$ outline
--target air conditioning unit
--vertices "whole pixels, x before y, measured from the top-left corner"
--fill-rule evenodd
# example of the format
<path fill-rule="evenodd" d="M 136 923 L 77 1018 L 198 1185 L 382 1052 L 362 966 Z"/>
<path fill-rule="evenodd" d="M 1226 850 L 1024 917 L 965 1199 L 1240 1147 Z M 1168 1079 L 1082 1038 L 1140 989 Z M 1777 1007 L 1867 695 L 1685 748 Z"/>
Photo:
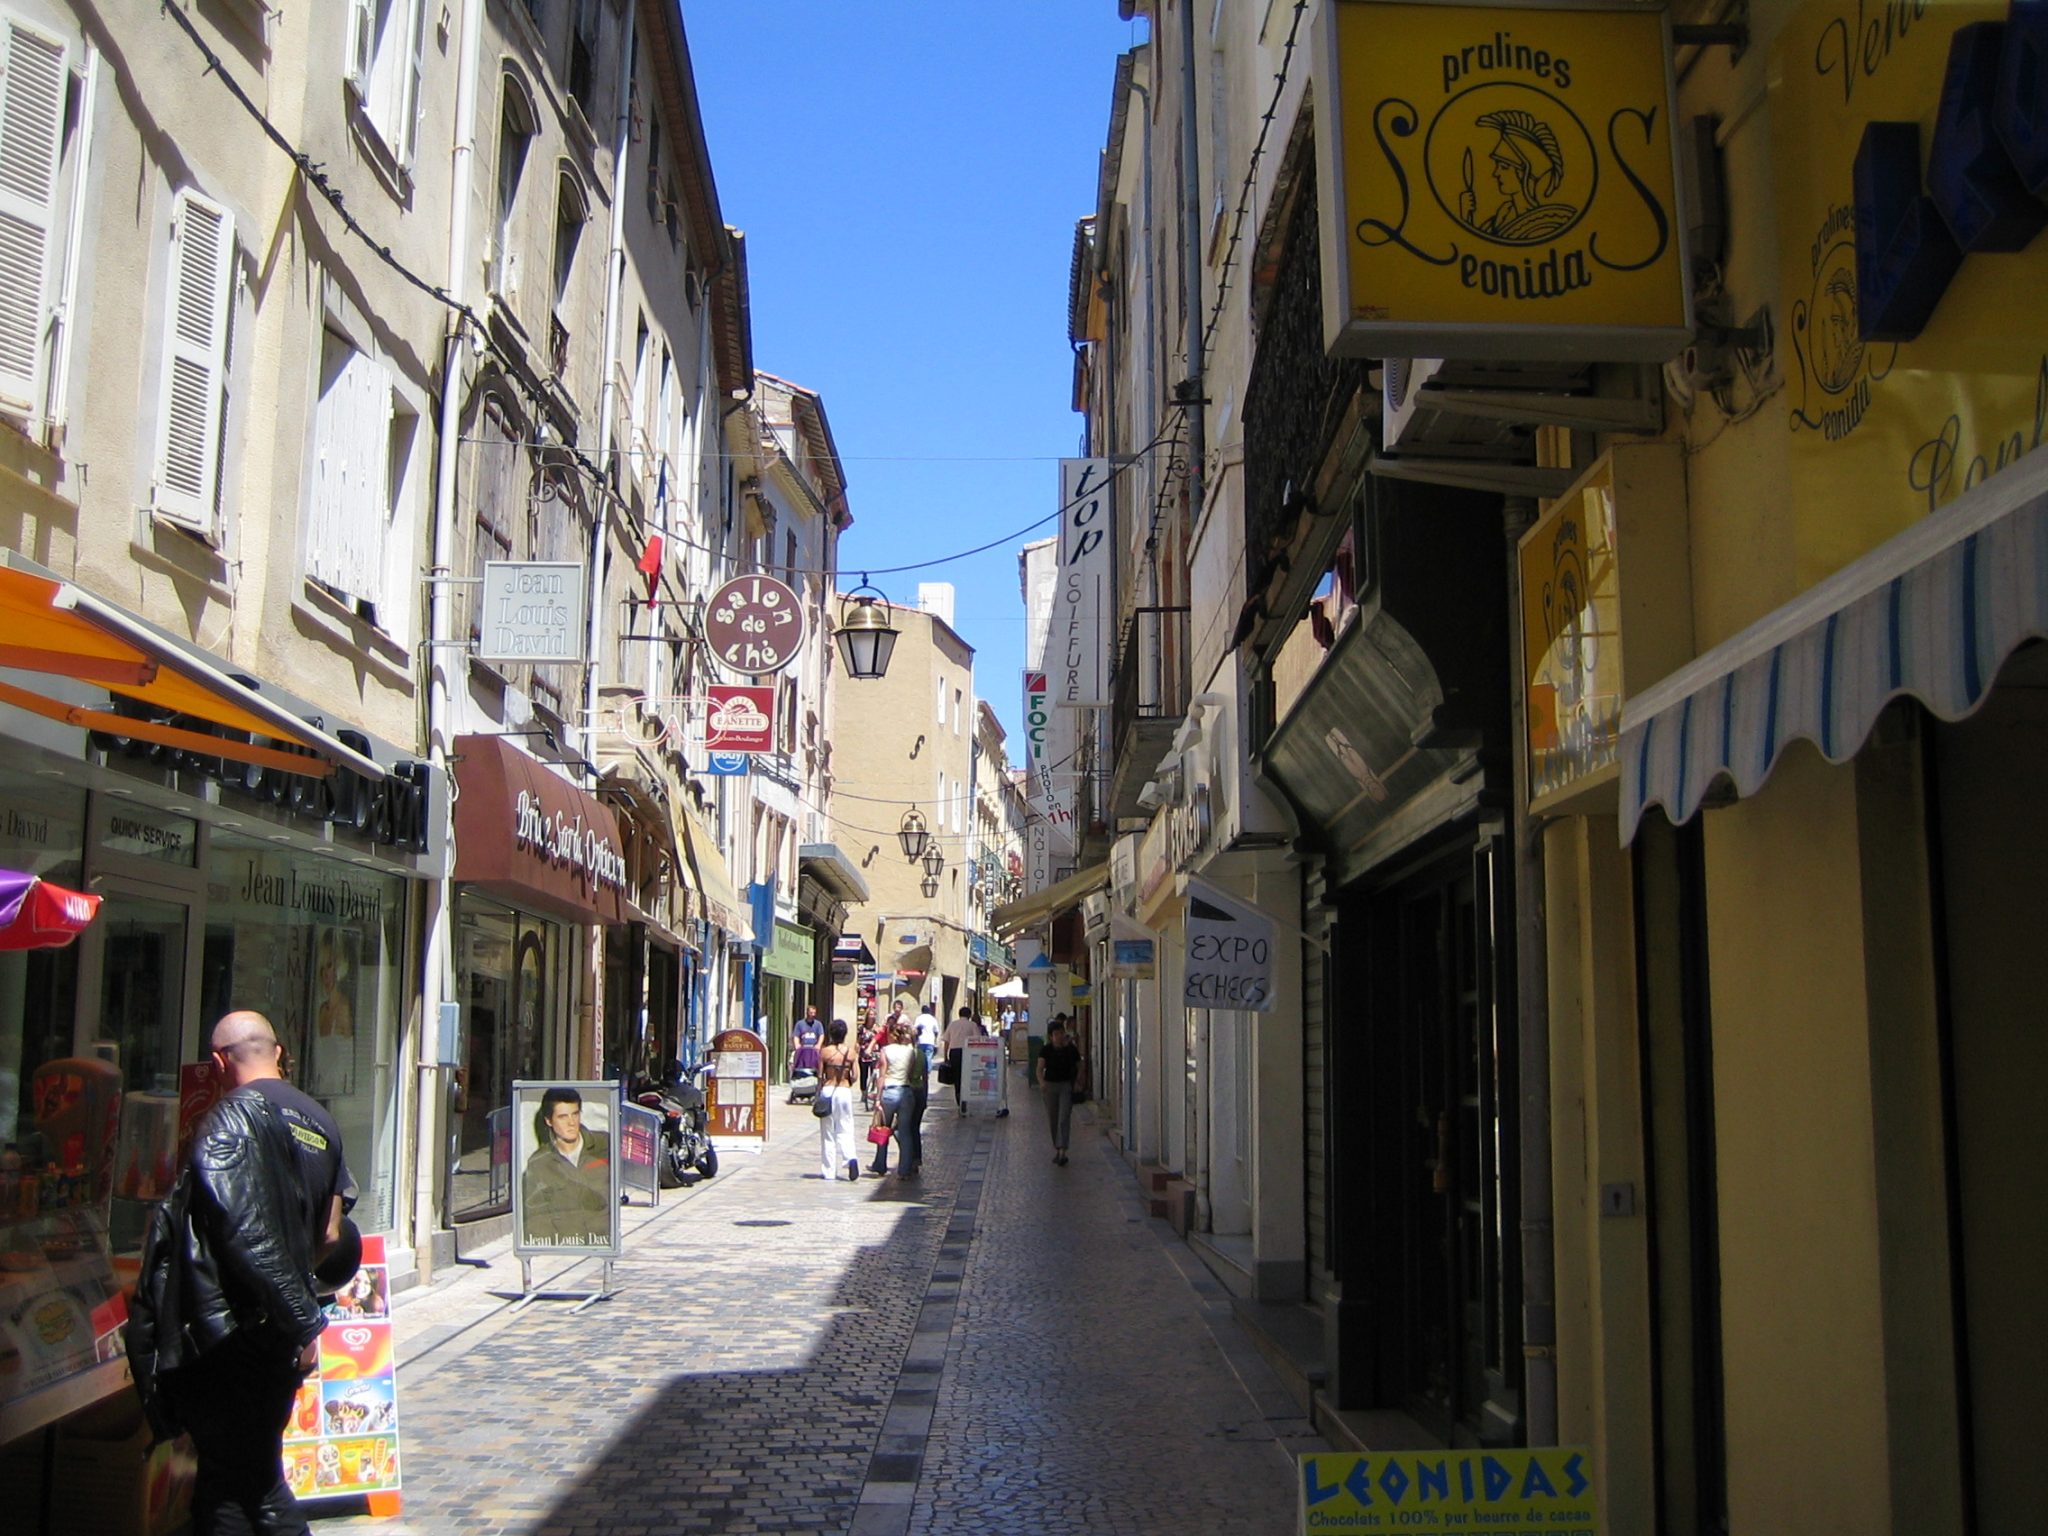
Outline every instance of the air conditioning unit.
<path fill-rule="evenodd" d="M 1466 390 L 1567 391 L 1585 384 L 1584 370 L 1545 364 L 1478 363 L 1430 358 L 1388 358 L 1380 370 L 1383 399 L 1383 452 L 1526 462 L 1533 460 L 1533 432 L 1528 423 L 1501 412 L 1471 409 Z M 1460 392 L 1446 399 L 1446 391 Z"/>

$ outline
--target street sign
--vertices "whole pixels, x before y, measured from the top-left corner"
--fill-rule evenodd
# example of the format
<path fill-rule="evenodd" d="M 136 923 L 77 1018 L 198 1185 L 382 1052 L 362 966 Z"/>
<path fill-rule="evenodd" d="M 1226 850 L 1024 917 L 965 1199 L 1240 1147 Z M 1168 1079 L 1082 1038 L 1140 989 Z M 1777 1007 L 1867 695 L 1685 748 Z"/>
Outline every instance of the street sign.
<path fill-rule="evenodd" d="M 709 699 L 706 726 L 706 751 L 724 754 L 766 752 L 773 749 L 775 686 L 712 684 L 707 689 Z"/>
<path fill-rule="evenodd" d="M 794 592 L 781 581 L 757 573 L 729 579 L 714 592 L 705 611 L 705 636 L 712 651 L 725 666 L 743 674 L 763 676 L 779 672 L 799 653 L 805 630 L 802 608 Z"/>
<path fill-rule="evenodd" d="M 1190 1008 L 1267 1012 L 1272 1009 L 1275 925 L 1270 918 L 1205 888 L 1203 893 L 1188 892 L 1183 1004 Z"/>
<path fill-rule="evenodd" d="M 480 601 L 480 638 L 476 658 L 484 662 L 581 663 L 585 654 L 585 567 L 578 562 L 485 562 Z"/>
<path fill-rule="evenodd" d="M 749 776 L 751 760 L 749 755 L 744 753 L 710 753 L 707 758 L 705 772 L 714 776 Z"/>

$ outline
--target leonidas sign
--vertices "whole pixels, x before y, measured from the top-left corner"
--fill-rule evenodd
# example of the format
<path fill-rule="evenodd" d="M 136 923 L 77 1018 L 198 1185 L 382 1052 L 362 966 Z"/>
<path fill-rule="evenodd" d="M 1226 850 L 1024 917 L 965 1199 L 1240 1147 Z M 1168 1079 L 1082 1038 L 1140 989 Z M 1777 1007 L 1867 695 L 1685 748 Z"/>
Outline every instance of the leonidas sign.
<path fill-rule="evenodd" d="M 1690 341 L 1689 289 L 1675 191 L 1671 49 L 1665 13 L 1641 5 L 1495 6 L 1332 0 L 1321 11 L 1316 41 L 1316 120 L 1326 341 L 1333 352 L 1367 356 L 1513 359 L 1666 360 Z"/>

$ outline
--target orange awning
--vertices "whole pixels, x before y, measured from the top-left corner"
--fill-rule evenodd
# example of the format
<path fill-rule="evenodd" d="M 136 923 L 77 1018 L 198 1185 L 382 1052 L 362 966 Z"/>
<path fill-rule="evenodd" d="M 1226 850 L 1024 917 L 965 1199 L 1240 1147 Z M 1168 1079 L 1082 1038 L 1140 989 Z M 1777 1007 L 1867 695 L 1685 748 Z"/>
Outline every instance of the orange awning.
<path fill-rule="evenodd" d="M 311 776 L 322 776 L 342 765 L 373 781 L 387 776 L 380 765 L 235 678 L 210 661 L 159 634 L 135 617 L 67 582 L 16 569 L 0 568 L 0 668 L 51 675 L 94 684 L 159 709 L 302 750 L 295 752 L 230 740 L 200 731 L 67 703 L 11 682 L 0 681 L 0 701 L 77 727 L 158 742 L 208 756 L 224 757 Z"/>

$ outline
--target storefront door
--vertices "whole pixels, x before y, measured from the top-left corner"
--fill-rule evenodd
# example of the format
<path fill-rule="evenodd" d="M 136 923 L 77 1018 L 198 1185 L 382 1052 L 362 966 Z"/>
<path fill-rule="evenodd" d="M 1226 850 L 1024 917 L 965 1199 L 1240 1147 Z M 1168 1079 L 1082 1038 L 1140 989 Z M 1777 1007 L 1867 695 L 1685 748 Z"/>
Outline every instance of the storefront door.
<path fill-rule="evenodd" d="M 92 1041 L 111 1041 L 117 1049 L 117 1060 L 129 1088 L 175 1089 L 178 1066 L 196 1051 L 184 1049 L 190 929 L 190 909 L 180 900 L 122 892 L 109 892 L 95 924 L 99 943 L 98 994 Z"/>

